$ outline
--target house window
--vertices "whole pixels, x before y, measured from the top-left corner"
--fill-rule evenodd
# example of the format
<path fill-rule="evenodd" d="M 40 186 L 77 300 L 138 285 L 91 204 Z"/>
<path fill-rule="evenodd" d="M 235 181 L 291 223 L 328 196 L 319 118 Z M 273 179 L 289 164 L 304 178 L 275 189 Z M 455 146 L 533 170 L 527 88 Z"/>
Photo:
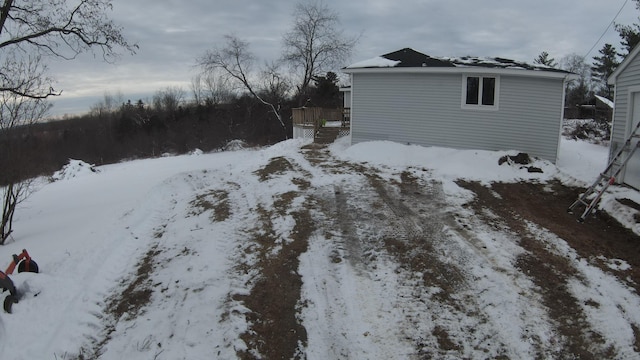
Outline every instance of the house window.
<path fill-rule="evenodd" d="M 463 87 L 464 87 L 463 108 L 490 109 L 497 109 L 497 100 L 499 84 L 499 78 L 492 76 L 464 76 Z"/>

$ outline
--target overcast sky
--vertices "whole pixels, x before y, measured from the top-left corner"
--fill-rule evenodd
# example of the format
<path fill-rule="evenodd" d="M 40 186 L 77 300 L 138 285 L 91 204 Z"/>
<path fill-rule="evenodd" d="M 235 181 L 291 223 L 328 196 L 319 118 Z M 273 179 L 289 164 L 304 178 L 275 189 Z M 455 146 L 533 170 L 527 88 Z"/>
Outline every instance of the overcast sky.
<path fill-rule="evenodd" d="M 325 0 L 326 4 L 340 15 L 343 29 L 348 34 L 361 37 L 350 61 L 359 61 L 407 47 L 434 56 L 478 56 L 501 57 L 530 62 L 542 51 L 547 51 L 556 60 L 573 53 L 583 56 L 596 44 L 587 57 L 589 63 L 605 43 L 610 43 L 620 50 L 620 38 L 612 26 L 601 40 L 596 43 L 626 0 L 483 0 Z M 195 59 L 207 50 L 223 43 L 225 34 L 234 34 L 249 42 L 253 53 L 264 61 L 276 60 L 280 54 L 282 36 L 291 26 L 295 0 L 113 0 L 112 19 L 123 27 L 126 38 L 140 47 L 135 55 L 124 54 L 116 64 L 107 64 L 89 54 L 72 61 L 50 63 L 51 73 L 58 81 L 56 88 L 63 90 L 63 95 L 55 100 L 52 114 L 81 113 L 102 99 L 105 93 L 122 94 L 125 100 L 149 99 L 158 90 L 171 86 L 179 86 L 189 93 L 191 79 L 196 74 Z M 628 0 L 615 22 L 627 25 L 640 22 L 635 1 Z"/>

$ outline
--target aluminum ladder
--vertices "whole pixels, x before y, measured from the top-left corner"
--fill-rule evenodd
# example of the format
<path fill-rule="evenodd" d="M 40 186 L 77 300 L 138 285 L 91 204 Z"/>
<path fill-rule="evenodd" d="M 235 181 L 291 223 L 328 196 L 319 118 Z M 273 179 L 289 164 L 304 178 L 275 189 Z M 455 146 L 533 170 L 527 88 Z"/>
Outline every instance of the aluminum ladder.
<path fill-rule="evenodd" d="M 625 167 L 636 151 L 640 146 L 640 141 L 636 142 L 635 146 L 631 147 L 631 142 L 633 138 L 640 138 L 638 134 L 640 127 L 640 121 L 633 130 L 624 143 L 619 149 L 610 161 L 604 171 L 600 173 L 595 182 L 570 205 L 567 211 L 572 214 L 575 207 L 580 204 L 585 205 L 586 208 L 577 221 L 584 222 L 586 218 L 593 210 L 602 196 L 609 186 L 615 183 L 617 177 Z M 588 199 L 595 193 L 597 195 L 591 200 Z M 629 150 L 625 155 L 625 152 L 628 148 Z"/>

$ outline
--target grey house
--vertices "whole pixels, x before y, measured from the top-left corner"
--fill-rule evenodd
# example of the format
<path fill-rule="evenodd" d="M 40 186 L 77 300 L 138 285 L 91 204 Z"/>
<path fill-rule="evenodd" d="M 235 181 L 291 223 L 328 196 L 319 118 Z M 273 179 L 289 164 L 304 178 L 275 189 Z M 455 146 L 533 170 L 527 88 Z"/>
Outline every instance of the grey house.
<path fill-rule="evenodd" d="M 609 158 L 613 157 L 624 143 L 640 120 L 640 46 L 636 46 L 608 79 L 608 83 L 615 86 L 615 92 L 612 133 Z M 640 190 L 640 150 L 637 150 L 629 161 L 617 181 L 634 187 Z M 638 139 L 632 139 L 632 147 L 637 143 Z"/>
<path fill-rule="evenodd" d="M 374 140 L 389 140 L 395 142 L 466 149 L 503 150 L 518 150 L 553 162 L 557 159 L 563 114 L 565 81 L 572 77 L 571 73 L 541 66 L 535 66 L 500 58 L 437 58 L 407 48 L 375 58 L 353 64 L 343 70 L 351 76 L 351 135 L 353 144 Z"/>

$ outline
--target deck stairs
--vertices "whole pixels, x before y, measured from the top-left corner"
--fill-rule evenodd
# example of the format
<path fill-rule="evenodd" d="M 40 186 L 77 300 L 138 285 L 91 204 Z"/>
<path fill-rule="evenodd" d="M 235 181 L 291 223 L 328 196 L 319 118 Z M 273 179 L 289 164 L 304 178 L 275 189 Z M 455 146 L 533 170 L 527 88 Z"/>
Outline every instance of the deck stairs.
<path fill-rule="evenodd" d="M 334 142 L 340 133 L 341 129 L 340 127 L 319 127 L 314 136 L 314 142 L 321 144 L 329 144 Z"/>

